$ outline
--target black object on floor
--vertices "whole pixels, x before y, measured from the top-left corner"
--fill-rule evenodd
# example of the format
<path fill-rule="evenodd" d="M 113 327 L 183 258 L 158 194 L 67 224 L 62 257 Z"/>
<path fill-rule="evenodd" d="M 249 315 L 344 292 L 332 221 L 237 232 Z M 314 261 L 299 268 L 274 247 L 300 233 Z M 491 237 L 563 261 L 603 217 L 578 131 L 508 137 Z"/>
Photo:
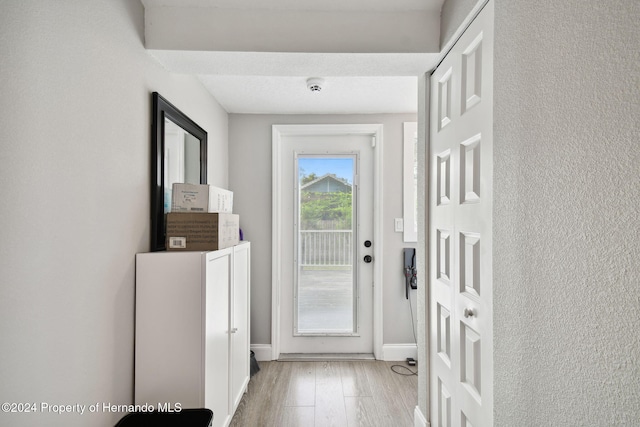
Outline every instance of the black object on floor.
<path fill-rule="evenodd" d="M 250 351 L 250 377 L 256 374 L 260 369 L 257 360 L 255 359 L 255 355 L 254 351 Z"/>
<path fill-rule="evenodd" d="M 201 409 L 184 409 L 179 412 L 141 412 L 131 413 L 125 416 L 117 423 L 115 427 L 207 427 L 211 426 L 214 415 L 211 410 L 205 408 Z"/>

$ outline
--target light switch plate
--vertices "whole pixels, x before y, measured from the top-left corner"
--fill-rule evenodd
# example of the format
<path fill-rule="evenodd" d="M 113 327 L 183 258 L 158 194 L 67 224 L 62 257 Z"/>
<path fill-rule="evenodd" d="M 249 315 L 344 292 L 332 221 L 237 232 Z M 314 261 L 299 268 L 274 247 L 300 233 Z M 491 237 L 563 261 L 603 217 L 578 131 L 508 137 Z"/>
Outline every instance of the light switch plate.
<path fill-rule="evenodd" d="M 395 232 L 403 232 L 404 229 L 403 218 L 395 218 L 394 221 L 394 226 Z"/>

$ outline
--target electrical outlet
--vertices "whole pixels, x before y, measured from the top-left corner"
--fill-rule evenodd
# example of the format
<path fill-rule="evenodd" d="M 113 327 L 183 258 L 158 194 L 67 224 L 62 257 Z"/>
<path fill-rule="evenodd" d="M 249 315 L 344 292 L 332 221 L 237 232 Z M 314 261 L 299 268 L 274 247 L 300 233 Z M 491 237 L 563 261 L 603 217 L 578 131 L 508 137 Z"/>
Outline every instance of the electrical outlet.
<path fill-rule="evenodd" d="M 403 218 L 395 218 L 394 220 L 394 224 L 395 232 L 403 232 L 404 226 L 403 222 Z"/>

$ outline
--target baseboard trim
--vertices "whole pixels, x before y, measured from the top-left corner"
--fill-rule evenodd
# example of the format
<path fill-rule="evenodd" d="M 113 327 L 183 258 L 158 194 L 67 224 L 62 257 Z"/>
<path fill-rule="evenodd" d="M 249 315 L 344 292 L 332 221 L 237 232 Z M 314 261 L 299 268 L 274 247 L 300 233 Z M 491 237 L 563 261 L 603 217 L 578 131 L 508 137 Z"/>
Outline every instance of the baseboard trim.
<path fill-rule="evenodd" d="M 417 360 L 417 348 L 416 344 L 387 344 L 382 346 L 383 361 L 405 361 L 409 356 Z M 255 352 L 256 361 L 272 361 L 272 348 L 271 344 L 251 344 L 250 349 Z"/>
<path fill-rule="evenodd" d="M 427 422 L 426 418 L 422 413 L 419 407 L 417 406 L 416 405 L 414 412 L 414 427 L 430 427 L 430 423 L 428 422 Z"/>
<path fill-rule="evenodd" d="M 387 344 L 383 346 L 383 360 L 388 361 L 404 361 L 409 357 L 413 358 L 417 360 L 417 344 Z"/>
<path fill-rule="evenodd" d="M 250 349 L 255 352 L 255 357 L 257 361 L 272 361 L 272 348 L 271 344 L 251 344 Z"/>
<path fill-rule="evenodd" d="M 290 354 L 281 353 L 277 361 L 374 361 L 375 359 L 374 355 L 370 353 L 288 353 Z"/>

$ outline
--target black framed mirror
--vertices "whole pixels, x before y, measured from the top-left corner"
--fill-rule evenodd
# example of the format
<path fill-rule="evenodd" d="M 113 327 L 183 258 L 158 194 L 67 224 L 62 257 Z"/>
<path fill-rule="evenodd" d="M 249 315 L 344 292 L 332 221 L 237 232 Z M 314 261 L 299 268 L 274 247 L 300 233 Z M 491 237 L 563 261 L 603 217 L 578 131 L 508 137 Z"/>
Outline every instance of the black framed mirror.
<path fill-rule="evenodd" d="M 152 97 L 153 112 L 152 123 L 151 178 L 151 251 L 160 251 L 165 250 L 166 216 L 171 207 L 171 194 L 172 184 L 178 182 L 197 184 L 207 184 L 207 132 L 164 98 L 157 92 L 153 92 Z"/>

